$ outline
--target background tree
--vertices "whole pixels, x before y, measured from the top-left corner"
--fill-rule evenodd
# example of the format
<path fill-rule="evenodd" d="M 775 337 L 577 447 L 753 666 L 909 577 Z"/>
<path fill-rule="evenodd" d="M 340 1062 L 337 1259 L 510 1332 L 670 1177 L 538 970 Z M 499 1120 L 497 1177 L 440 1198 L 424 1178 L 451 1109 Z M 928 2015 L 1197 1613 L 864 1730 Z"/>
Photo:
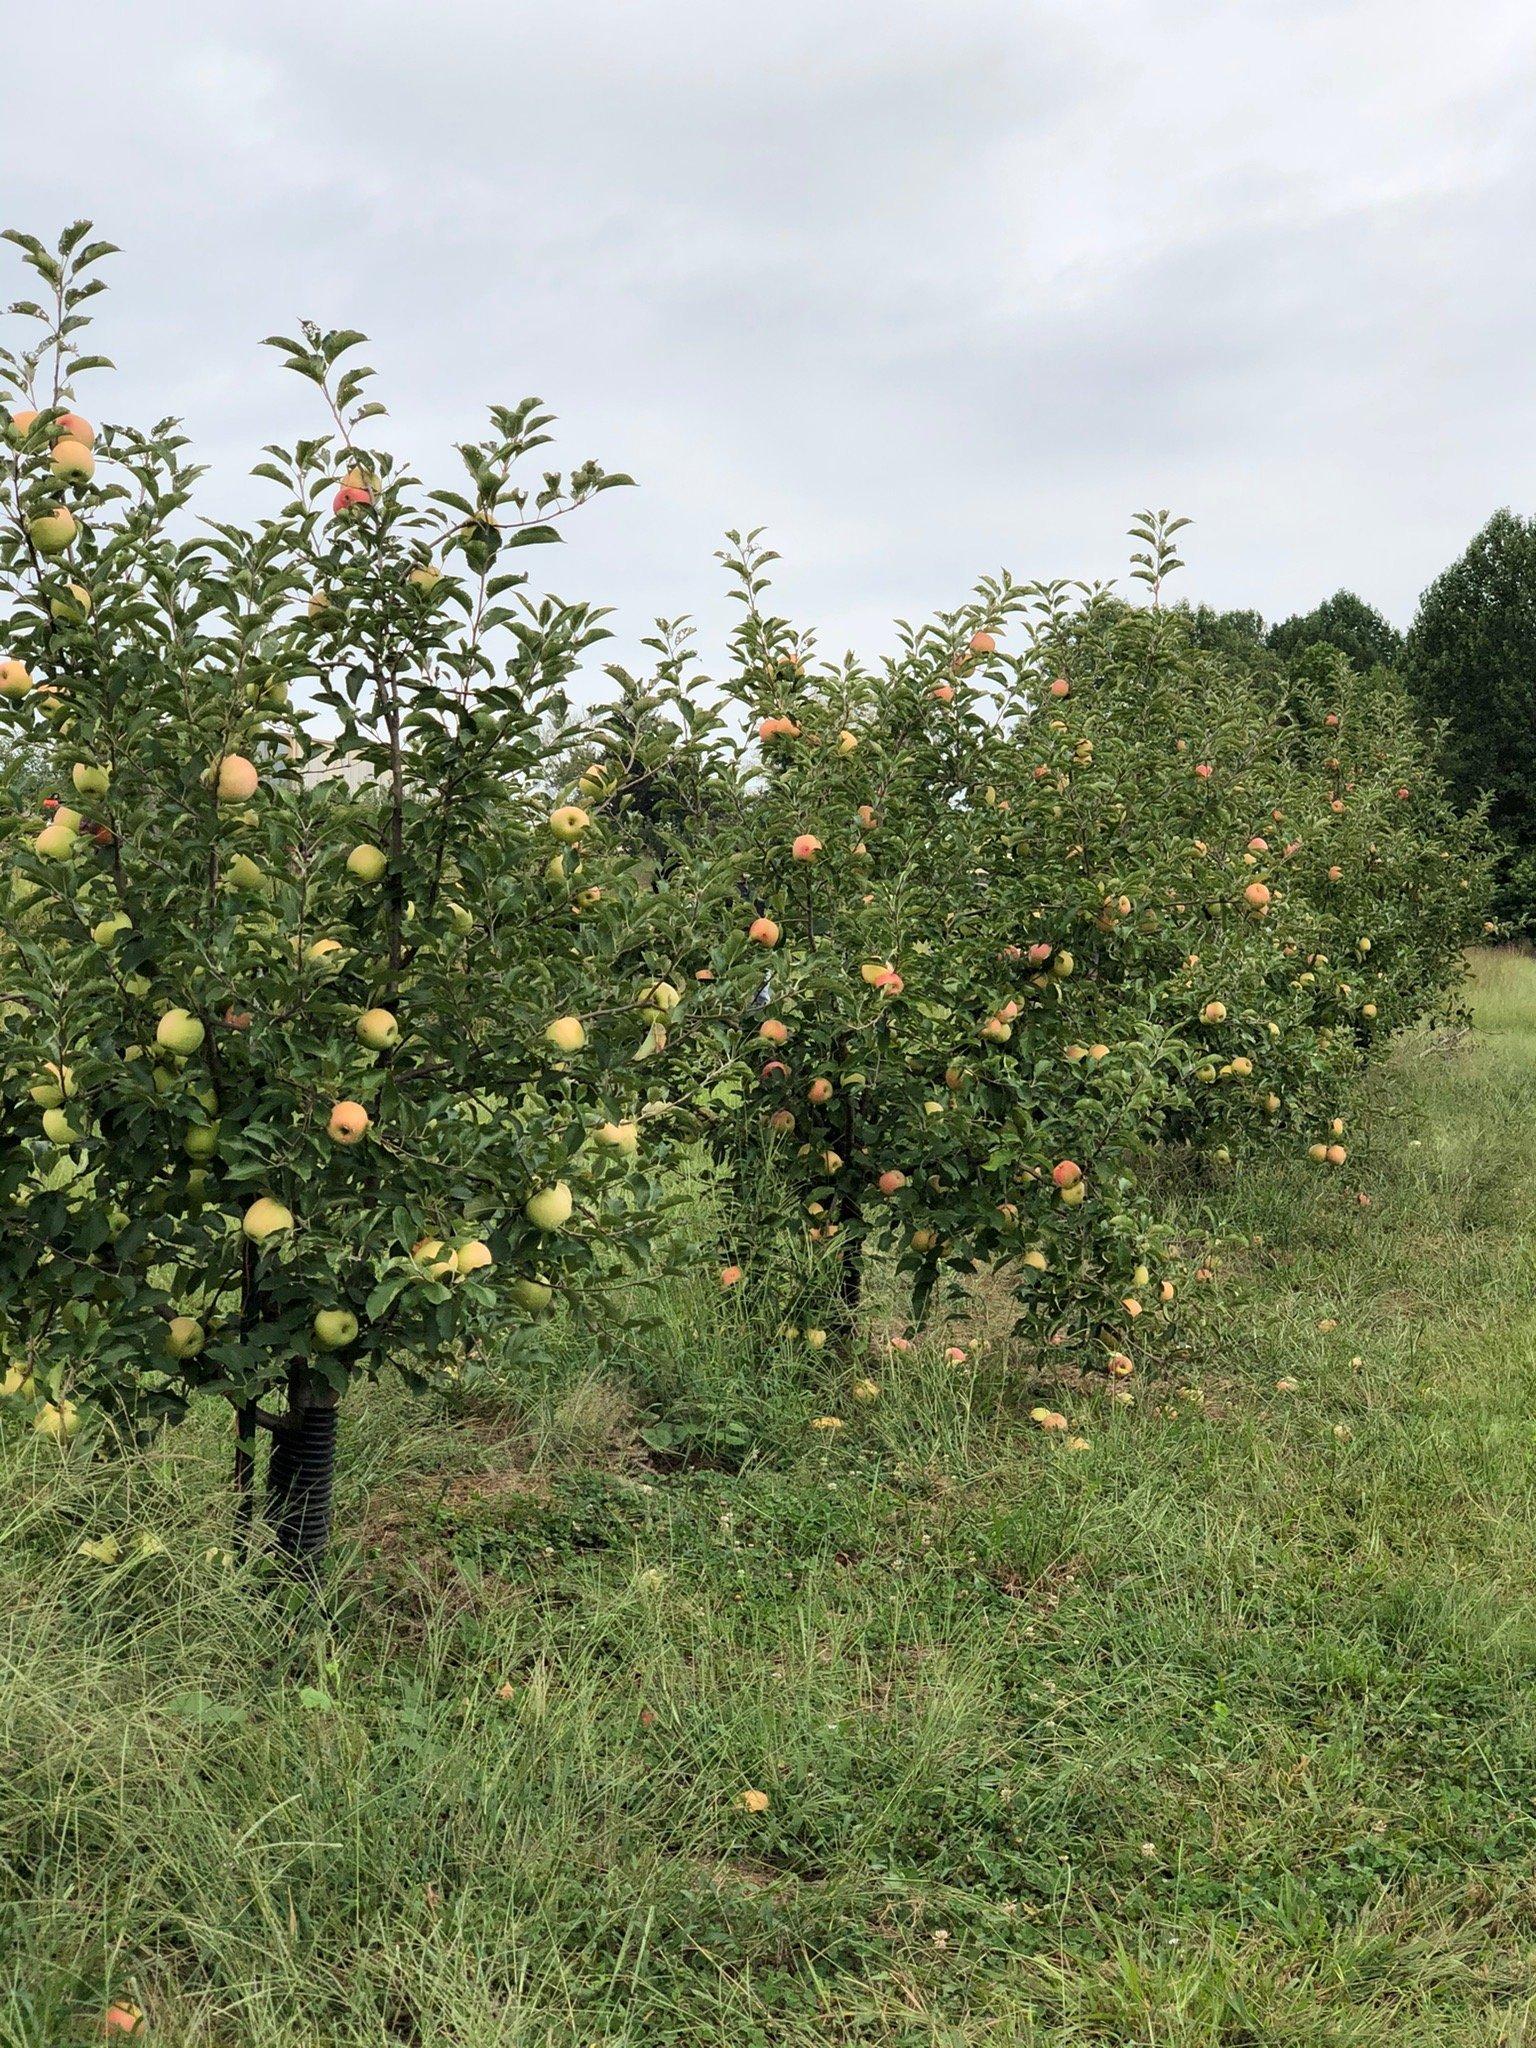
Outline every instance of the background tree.
<path fill-rule="evenodd" d="M 1361 674 L 1376 666 L 1392 666 L 1401 659 L 1404 638 L 1380 611 L 1347 589 L 1340 589 L 1306 614 L 1295 614 L 1271 627 L 1267 642 L 1272 651 L 1288 659 L 1318 644 L 1329 646 L 1344 654 Z"/>
<path fill-rule="evenodd" d="M 1499 843 L 1498 904 L 1500 914 L 1524 926 L 1531 925 L 1536 863 L 1536 521 L 1502 507 L 1424 593 L 1405 648 L 1410 688 L 1423 716 L 1440 724 L 1440 761 L 1454 797 L 1466 807 L 1487 794 L 1489 821 Z"/>

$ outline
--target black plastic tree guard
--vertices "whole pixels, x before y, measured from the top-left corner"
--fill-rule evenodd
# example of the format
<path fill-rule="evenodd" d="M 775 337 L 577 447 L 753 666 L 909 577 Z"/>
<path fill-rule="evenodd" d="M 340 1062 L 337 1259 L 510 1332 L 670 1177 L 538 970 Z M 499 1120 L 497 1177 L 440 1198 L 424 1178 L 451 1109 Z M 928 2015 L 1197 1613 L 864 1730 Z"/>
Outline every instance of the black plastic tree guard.
<path fill-rule="evenodd" d="M 338 1407 L 332 1402 L 298 1404 L 274 1431 L 267 1469 L 267 1515 L 278 1551 L 300 1575 L 313 1577 L 328 1546 L 332 1522 Z"/>

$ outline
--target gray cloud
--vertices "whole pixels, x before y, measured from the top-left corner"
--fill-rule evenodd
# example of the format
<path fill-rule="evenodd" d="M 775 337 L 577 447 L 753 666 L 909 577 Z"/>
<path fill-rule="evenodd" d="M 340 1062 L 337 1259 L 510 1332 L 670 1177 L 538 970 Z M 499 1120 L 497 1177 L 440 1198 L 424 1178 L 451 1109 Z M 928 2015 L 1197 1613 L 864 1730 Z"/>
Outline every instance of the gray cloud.
<path fill-rule="evenodd" d="M 728 620 L 712 555 L 723 526 L 767 523 L 783 555 L 783 603 L 821 625 L 823 647 L 886 645 L 888 618 L 954 601 L 983 570 L 1108 576 L 1123 568 L 1126 517 L 1148 501 L 1192 513 L 1190 593 L 1279 615 L 1347 582 L 1405 621 L 1418 591 L 1498 502 L 1525 503 L 1535 402 L 1525 368 L 1536 290 L 1523 250 L 1536 194 L 1536 17 L 1502 0 L 781 0 L 546 0 L 215 4 L 78 7 L 69 99 L 17 90 L 7 104 L 5 215 L 42 233 L 83 211 L 124 246 L 102 327 L 122 373 L 93 404 L 111 418 L 181 413 L 213 464 L 220 510 L 261 502 L 246 473 L 260 443 L 313 428 L 309 397 L 256 342 L 302 313 L 369 331 L 397 446 L 436 479 L 489 402 L 537 390 L 562 414 L 562 453 L 633 470 L 644 489 L 604 500 L 545 569 L 560 588 L 618 604 L 625 646 L 659 613 L 694 612 L 711 638 Z"/>

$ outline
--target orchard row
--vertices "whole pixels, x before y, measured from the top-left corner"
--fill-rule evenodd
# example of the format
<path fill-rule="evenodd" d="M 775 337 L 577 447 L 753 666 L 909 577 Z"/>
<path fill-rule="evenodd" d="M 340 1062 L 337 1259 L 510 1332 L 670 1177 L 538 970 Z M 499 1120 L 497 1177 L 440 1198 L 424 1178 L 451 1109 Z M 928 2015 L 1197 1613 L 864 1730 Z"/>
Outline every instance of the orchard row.
<path fill-rule="evenodd" d="M 1147 526 L 1154 600 L 992 579 L 874 665 L 820 661 L 812 638 L 769 611 L 768 556 L 749 535 L 727 551 L 742 617 L 721 672 L 704 675 L 684 626 L 659 626 L 648 676 L 612 669 L 609 701 L 577 714 L 567 693 L 604 631 L 602 612 L 536 592 L 522 553 L 623 477 L 536 470 L 550 421 L 535 403 L 494 411 L 455 488 L 429 491 L 370 439 L 375 414 L 352 336 L 307 329 L 276 344 L 321 396 L 322 433 L 263 460 L 275 507 L 248 525 L 190 521 L 197 476 L 174 424 L 97 432 L 75 408 L 84 312 L 105 247 L 80 233 L 55 252 L 20 238 L 47 291 L 6 374 L 2 701 L 7 750 L 0 893 L 0 1296 L 9 1392 L 62 1434 L 98 1399 L 128 1419 L 178 1414 L 201 1387 L 255 1412 L 328 1407 L 358 1370 L 427 1383 L 488 1340 L 532 1344 L 556 1301 L 617 1327 L 643 1276 L 677 1253 L 677 1192 L 706 1171 L 722 1192 L 718 1282 L 783 1304 L 809 1282 L 836 1344 L 851 1350 L 870 1255 L 893 1260 L 914 1322 L 941 1281 L 984 1266 L 1011 1285 L 1023 1333 L 1118 1377 L 1135 1372 L 1180 1310 L 1188 1275 L 1145 1190 L 1157 1148 L 1297 1150 L 1330 1188 L 1348 1184 L 1348 1087 L 1395 1032 L 1446 1005 L 1482 913 L 1480 837 L 1445 802 L 1396 681 L 1317 652 L 1291 667 L 1203 651 L 1187 616 L 1160 603 L 1172 527 Z"/>

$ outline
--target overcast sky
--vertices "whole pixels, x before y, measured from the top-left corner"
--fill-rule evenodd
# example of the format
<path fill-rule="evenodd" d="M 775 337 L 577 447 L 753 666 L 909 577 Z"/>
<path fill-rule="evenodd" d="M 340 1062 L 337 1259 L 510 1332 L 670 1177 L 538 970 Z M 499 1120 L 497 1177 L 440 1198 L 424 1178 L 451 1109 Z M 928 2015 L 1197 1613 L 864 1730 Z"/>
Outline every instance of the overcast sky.
<path fill-rule="evenodd" d="M 258 342 L 302 315 L 367 331 L 395 444 L 432 482 L 449 480 L 452 442 L 480 433 L 484 404 L 537 392 L 561 415 L 560 454 L 632 471 L 642 490 L 609 495 L 573 526 L 569 548 L 532 558 L 559 591 L 617 604 L 626 645 L 659 613 L 694 613 L 712 644 L 729 619 L 713 554 L 725 526 L 767 524 L 780 551 L 784 608 L 820 626 L 824 652 L 885 647 L 888 621 L 959 601 L 977 574 L 1006 566 L 1022 577 L 1121 574 L 1129 514 L 1150 503 L 1189 513 L 1187 594 L 1281 616 L 1346 583 L 1406 624 L 1419 591 L 1499 503 L 1533 509 L 1536 327 L 1536 12 L 1527 0 L 535 0 L 264 0 L 248 5 L 76 0 L 63 57 L 23 65 L 5 102 L 4 218 L 48 236 L 82 212 L 122 247 L 98 333 L 121 370 L 81 394 L 94 417 L 183 416 L 213 469 L 212 509 L 256 506 L 267 490 L 246 477 L 261 443 L 318 428 L 312 395 Z"/>

